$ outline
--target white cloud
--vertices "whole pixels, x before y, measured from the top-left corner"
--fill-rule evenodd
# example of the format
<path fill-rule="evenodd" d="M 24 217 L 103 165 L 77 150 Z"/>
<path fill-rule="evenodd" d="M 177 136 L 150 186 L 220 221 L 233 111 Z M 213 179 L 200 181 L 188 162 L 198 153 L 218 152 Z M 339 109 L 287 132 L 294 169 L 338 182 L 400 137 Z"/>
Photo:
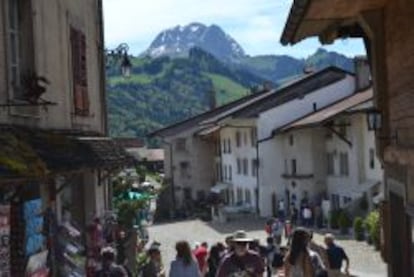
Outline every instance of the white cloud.
<path fill-rule="evenodd" d="M 178 25 L 185 25 L 191 22 L 200 22 L 208 25 L 213 23 L 220 26 L 238 41 L 248 54 L 290 54 L 300 56 L 305 56 L 315 50 L 319 46 L 314 41 L 306 46 L 313 45 L 313 50 L 308 47 L 297 46 L 293 47 L 282 47 L 279 43 L 280 36 L 284 26 L 292 0 L 240 0 L 236 1 L 216 0 L 205 0 L 201 1 L 191 0 L 104 0 L 105 26 L 105 33 L 107 45 L 112 48 L 122 42 L 127 42 L 131 47 L 131 53 L 137 54 L 145 50 L 160 31 Z"/>

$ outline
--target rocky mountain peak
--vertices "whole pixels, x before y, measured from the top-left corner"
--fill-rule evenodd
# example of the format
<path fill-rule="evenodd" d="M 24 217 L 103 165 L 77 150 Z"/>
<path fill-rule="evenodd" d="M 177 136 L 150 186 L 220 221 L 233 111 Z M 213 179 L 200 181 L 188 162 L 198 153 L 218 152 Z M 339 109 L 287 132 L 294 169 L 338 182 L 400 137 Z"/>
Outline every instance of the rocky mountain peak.
<path fill-rule="evenodd" d="M 245 53 L 241 46 L 228 34 L 223 31 L 220 27 L 214 24 L 210 26 L 207 26 L 201 23 L 196 22 L 183 26 L 179 25 L 161 32 L 155 39 L 144 53 L 144 55 L 148 55 L 152 57 L 169 56 L 173 57 L 182 56 L 187 56 L 191 48 L 196 47 L 200 48 L 212 54 L 217 58 L 224 61 L 232 61 L 237 60 L 245 56 Z"/>

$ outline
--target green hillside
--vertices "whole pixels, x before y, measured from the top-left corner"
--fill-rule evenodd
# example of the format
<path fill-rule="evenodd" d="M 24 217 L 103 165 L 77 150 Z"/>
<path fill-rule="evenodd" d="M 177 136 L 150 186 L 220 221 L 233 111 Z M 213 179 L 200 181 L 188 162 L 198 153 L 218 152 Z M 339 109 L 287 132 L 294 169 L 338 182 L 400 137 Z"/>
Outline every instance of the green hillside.
<path fill-rule="evenodd" d="M 165 57 L 154 59 L 146 58 L 133 58 L 132 62 L 133 66 L 131 78 L 122 78 L 114 67 L 108 69 L 107 91 L 110 132 L 112 136 L 121 137 L 132 136 L 143 137 L 148 133 L 156 129 L 182 120 L 208 110 L 211 105 L 212 92 L 215 91 L 217 105 L 224 104 L 246 95 L 252 87 L 263 82 L 264 80 L 248 72 L 242 70 L 230 69 L 212 56 L 199 49 L 193 49 L 188 58 L 173 58 Z"/>
<path fill-rule="evenodd" d="M 230 79 L 226 77 L 216 74 L 208 73 L 204 76 L 206 76 L 212 81 L 214 89 L 216 93 L 216 100 L 218 105 L 222 105 L 231 101 L 236 100 L 248 94 L 249 89 Z"/>

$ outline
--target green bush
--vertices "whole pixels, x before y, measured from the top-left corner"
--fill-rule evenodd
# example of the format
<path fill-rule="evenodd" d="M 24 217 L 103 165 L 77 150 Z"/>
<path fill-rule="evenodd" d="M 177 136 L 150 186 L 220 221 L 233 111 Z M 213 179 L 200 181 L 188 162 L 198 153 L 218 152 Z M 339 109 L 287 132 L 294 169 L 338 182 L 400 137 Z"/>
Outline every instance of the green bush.
<path fill-rule="evenodd" d="M 369 237 L 376 248 L 379 249 L 380 245 L 380 223 L 379 218 L 380 220 L 379 212 L 377 211 L 371 211 L 373 212 L 369 213 L 365 220 L 365 226 L 367 230 Z"/>
<path fill-rule="evenodd" d="M 363 241 L 365 236 L 364 222 L 362 218 L 360 217 L 356 217 L 354 220 L 353 226 L 355 239 L 358 241 Z"/>
<path fill-rule="evenodd" d="M 339 226 L 340 229 L 342 234 L 348 234 L 350 228 L 352 224 L 352 221 L 349 215 L 346 211 L 342 210 L 341 210 L 339 214 L 338 222 Z"/>
<path fill-rule="evenodd" d="M 330 220 L 330 227 L 333 229 L 338 229 L 339 227 L 339 218 L 341 211 L 342 210 L 335 210 L 331 211 L 330 217 L 329 222 Z"/>

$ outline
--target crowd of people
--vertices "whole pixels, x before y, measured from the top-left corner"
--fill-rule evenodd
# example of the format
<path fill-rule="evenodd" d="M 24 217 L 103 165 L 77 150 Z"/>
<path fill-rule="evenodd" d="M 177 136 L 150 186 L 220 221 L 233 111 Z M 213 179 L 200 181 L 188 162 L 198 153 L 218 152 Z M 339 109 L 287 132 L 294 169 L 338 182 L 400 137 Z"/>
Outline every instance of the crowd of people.
<path fill-rule="evenodd" d="M 105 276 L 124 277 L 128 276 L 149 277 L 222 277 L 275 276 L 298 277 L 322 277 L 327 276 L 331 277 L 347 276 L 349 272 L 349 260 L 343 249 L 335 243 L 334 235 L 330 234 L 325 234 L 325 246 L 319 245 L 312 240 L 312 233 L 305 228 L 299 227 L 292 231 L 287 244 L 282 247 L 281 240 L 282 233 L 277 228 L 284 228 L 280 221 L 274 221 L 265 245 L 260 244 L 260 240 L 249 238 L 246 232 L 241 230 L 226 238 L 224 243 L 218 242 L 209 247 L 208 242 L 196 243 L 192 249 L 188 241 L 178 241 L 175 246 L 176 258 L 170 263 L 169 272 L 166 272 L 161 256 L 160 243 L 153 241 L 143 245 L 139 245 L 137 260 L 138 267 L 136 273 L 132 274 L 116 263 L 117 259 L 114 249 L 104 248 L 102 254 L 102 268 L 96 276 Z M 345 261 L 344 273 L 340 271 Z"/>

